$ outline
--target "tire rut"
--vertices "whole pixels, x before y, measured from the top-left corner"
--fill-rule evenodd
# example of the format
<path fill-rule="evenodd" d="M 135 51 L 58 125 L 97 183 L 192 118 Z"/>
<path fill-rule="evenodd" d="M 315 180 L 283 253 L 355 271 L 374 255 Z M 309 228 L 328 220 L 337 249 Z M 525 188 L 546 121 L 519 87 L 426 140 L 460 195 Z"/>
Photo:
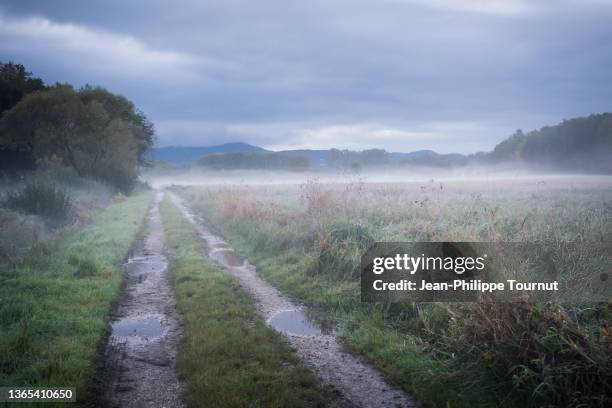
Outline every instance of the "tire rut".
<path fill-rule="evenodd" d="M 177 377 L 175 367 L 177 343 L 180 336 L 180 329 L 173 292 L 167 278 L 167 260 L 164 253 L 164 232 L 158 205 L 164 196 L 160 191 L 156 196 L 147 218 L 147 234 L 142 248 L 124 264 L 128 272 L 126 284 L 116 313 L 111 321 L 112 332 L 105 350 L 105 363 L 102 374 L 103 400 L 111 407 L 163 407 L 167 408 L 184 407 L 180 397 L 182 387 Z"/>

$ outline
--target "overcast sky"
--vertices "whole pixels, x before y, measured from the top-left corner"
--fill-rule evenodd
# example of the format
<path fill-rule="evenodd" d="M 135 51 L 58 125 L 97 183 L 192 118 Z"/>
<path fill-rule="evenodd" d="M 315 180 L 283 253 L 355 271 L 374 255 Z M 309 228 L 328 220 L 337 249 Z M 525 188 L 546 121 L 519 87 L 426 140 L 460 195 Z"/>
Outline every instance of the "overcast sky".
<path fill-rule="evenodd" d="M 238 140 L 273 149 L 338 147 L 356 149 L 378 147 L 393 151 L 430 150 L 465 153 L 488 150 L 519 127 L 527 131 L 568 118 L 612 110 L 612 0 L 239 0 L 148 1 L 107 0 L 103 2 L 0 0 L 0 62 L 18 61 L 49 83 L 69 82 L 77 86 L 89 83 L 103 86 L 132 100 L 155 122 L 160 145 L 211 145 Z"/>

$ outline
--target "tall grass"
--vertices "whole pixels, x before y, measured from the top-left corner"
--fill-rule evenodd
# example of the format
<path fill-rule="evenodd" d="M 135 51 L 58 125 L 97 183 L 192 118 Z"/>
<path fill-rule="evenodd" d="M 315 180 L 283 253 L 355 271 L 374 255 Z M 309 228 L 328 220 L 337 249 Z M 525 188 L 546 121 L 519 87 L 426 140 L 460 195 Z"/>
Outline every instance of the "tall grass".
<path fill-rule="evenodd" d="M 301 186 L 194 187 L 183 192 L 206 218 L 255 261 L 261 273 L 277 285 L 303 301 L 340 315 L 346 323 L 343 334 L 346 344 L 367 356 L 396 381 L 416 393 L 424 403 L 436 406 L 456 405 L 557 406 L 606 406 L 612 403 L 612 348 L 610 340 L 610 308 L 604 304 L 512 304 L 500 305 L 466 304 L 360 305 L 357 269 L 362 250 L 370 241 L 443 241 L 534 242 L 556 246 L 566 241 L 589 242 L 612 242 L 612 187 L 609 182 L 565 178 L 553 180 L 486 181 L 445 183 L 367 184 L 362 183 L 324 184 L 313 181 Z"/>

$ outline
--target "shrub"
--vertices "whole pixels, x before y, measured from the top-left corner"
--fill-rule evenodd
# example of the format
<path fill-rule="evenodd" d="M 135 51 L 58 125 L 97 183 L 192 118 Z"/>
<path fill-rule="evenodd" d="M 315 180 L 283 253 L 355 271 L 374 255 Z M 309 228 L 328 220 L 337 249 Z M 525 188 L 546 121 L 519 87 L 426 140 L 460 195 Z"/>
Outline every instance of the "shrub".
<path fill-rule="evenodd" d="M 334 223 L 329 230 L 324 233 L 315 247 L 315 251 L 319 254 L 316 258 L 316 265 L 311 272 L 338 280 L 351 280 L 358 279 L 360 274 L 360 267 L 361 255 L 373 245 L 374 240 L 365 227 L 357 224 L 347 223 Z"/>
<path fill-rule="evenodd" d="M 57 220 L 66 220 L 72 214 L 72 200 L 67 192 L 51 182 L 37 181 L 28 182 L 22 190 L 8 194 L 6 200 L 6 206 L 10 208 L 30 214 L 38 215 Z"/>
<path fill-rule="evenodd" d="M 11 259 L 15 260 L 25 254 L 31 248 L 48 238 L 48 229 L 40 217 L 29 215 L 25 215 L 10 209 L 0 207 L 0 262 L 6 259 Z"/>
<path fill-rule="evenodd" d="M 512 389 L 507 391 L 512 398 L 528 401 L 530 406 L 609 406 L 612 401 L 612 372 L 610 368 L 611 351 L 608 344 L 609 334 L 603 328 L 608 327 L 603 323 L 601 332 L 595 323 L 592 330 L 578 323 L 563 306 L 552 304 L 535 304 L 525 303 L 503 304 L 472 303 L 459 306 L 449 307 L 451 325 L 445 337 L 449 351 L 462 356 L 464 364 L 483 364 L 491 368 L 502 384 L 507 385 L 504 381 L 511 376 Z M 598 306 L 601 322 L 608 321 L 609 313 L 605 304 Z M 443 347 L 443 341 L 438 343 L 438 347 Z"/>

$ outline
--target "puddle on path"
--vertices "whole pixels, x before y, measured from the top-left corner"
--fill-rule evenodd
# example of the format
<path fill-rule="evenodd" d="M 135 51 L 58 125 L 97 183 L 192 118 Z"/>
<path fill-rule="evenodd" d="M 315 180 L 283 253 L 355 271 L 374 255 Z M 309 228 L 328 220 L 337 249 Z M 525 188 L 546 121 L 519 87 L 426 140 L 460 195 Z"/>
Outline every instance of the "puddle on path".
<path fill-rule="evenodd" d="M 124 264 L 128 271 L 128 274 L 133 271 L 136 273 L 140 272 L 153 273 L 161 273 L 165 271 L 167 267 L 167 262 L 165 259 L 165 257 L 153 255 L 154 256 L 140 256 L 131 258 Z"/>
<path fill-rule="evenodd" d="M 112 336 L 117 337 L 127 337 L 134 336 L 144 338 L 160 337 L 163 334 L 162 315 L 144 315 L 142 316 L 131 316 L 119 319 L 119 320 L 112 324 Z"/>
<path fill-rule="evenodd" d="M 271 317 L 267 322 L 270 326 L 281 332 L 291 335 L 310 336 L 317 336 L 322 334 L 322 331 L 309 320 L 304 312 L 300 310 L 290 310 L 286 311 L 281 311 Z"/>
<path fill-rule="evenodd" d="M 235 254 L 235 253 L 232 249 L 225 247 L 216 247 L 210 250 L 210 256 L 218 262 L 226 266 L 231 267 L 236 267 L 244 265 L 244 260 Z"/>

